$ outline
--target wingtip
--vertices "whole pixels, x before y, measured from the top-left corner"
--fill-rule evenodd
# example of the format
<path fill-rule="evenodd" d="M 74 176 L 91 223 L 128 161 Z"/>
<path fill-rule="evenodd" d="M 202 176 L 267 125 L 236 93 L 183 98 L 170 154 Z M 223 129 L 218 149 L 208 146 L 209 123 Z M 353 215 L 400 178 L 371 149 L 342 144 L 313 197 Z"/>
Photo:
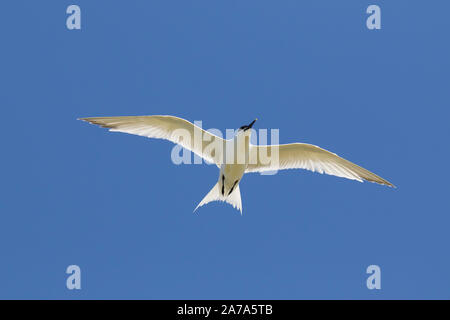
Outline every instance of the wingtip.
<path fill-rule="evenodd" d="M 395 185 L 388 181 L 383 179 L 381 183 L 382 184 L 392 188 L 396 188 L 395 189 L 397 188 Z"/>
<path fill-rule="evenodd" d="M 388 181 L 383 179 L 381 180 L 369 180 L 365 179 L 363 180 L 358 180 L 359 182 L 363 182 L 367 181 L 376 184 L 389 187 L 396 189 L 397 189 L 397 186 L 394 185 Z"/>
<path fill-rule="evenodd" d="M 387 181 L 383 181 L 385 182 L 379 183 L 379 184 L 387 186 L 391 188 L 397 189 L 397 186 L 396 186 L 391 183 Z"/>

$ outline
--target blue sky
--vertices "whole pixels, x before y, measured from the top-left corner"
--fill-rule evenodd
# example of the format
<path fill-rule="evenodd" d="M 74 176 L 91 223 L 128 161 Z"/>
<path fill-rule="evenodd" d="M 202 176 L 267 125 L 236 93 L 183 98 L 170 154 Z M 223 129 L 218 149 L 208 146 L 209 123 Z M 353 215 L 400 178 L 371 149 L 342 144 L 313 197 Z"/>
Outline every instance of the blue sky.
<path fill-rule="evenodd" d="M 0 103 L 2 110 L 2 177 L 0 185 L 0 298 L 57 299 L 382 299 L 450 298 L 449 213 L 448 187 L 450 88 L 449 1 L 254 1 L 7 1 L 2 1 L 0 22 L 1 44 Z M 217 168 L 205 165 L 174 165 L 170 158 L 172 143 L 112 132 L 75 120 L 84 116 L 142 115 L 169 114 L 192 120 L 202 120 L 204 128 L 236 128 L 258 117 L 256 128 L 280 129 L 280 143 L 307 142 L 329 149 L 395 183 L 397 189 L 301 171 L 281 172 L 274 176 L 246 175 L 241 183 L 243 217 L 229 205 L 212 202 L 193 215 L 192 211 L 217 180 Z M 66 30 L 66 7 L 72 3 L 81 6 L 82 30 Z M 381 6 L 382 30 L 367 30 L 365 9 L 372 3 Z M 67 290 L 65 269 L 73 263 L 81 267 L 82 290 Z M 366 289 L 366 267 L 373 264 L 381 266 L 381 290 Z"/>

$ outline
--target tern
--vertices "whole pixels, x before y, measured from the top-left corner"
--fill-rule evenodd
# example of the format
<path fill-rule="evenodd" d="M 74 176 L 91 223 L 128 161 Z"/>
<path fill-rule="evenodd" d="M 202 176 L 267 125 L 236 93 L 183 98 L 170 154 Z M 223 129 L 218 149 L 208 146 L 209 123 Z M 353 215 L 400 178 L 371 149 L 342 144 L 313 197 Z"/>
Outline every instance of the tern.
<path fill-rule="evenodd" d="M 275 171 L 287 169 L 304 169 L 363 182 L 363 180 L 394 187 L 390 182 L 365 169 L 326 150 L 314 145 L 303 143 L 296 143 L 276 145 L 254 145 L 250 143 L 251 129 L 257 119 L 246 125 L 240 127 L 233 139 L 226 140 L 219 137 L 182 118 L 168 115 L 150 115 L 146 116 L 87 117 L 78 119 L 109 129 L 109 131 L 126 133 L 153 138 L 169 140 L 198 155 L 208 162 L 216 164 L 220 170 L 217 183 L 201 201 L 194 210 L 212 201 L 223 201 L 230 204 L 242 213 L 242 204 L 239 186 L 244 174 L 255 172 Z M 276 159 L 267 160 L 263 155 L 269 155 Z"/>

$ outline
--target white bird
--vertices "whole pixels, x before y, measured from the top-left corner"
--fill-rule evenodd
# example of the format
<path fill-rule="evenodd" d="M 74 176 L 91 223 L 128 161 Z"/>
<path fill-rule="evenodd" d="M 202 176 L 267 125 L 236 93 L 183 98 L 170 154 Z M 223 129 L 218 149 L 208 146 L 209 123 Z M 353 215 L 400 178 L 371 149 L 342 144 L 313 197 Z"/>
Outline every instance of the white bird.
<path fill-rule="evenodd" d="M 196 154 L 209 162 L 215 163 L 220 169 L 218 181 L 194 210 L 212 201 L 224 201 L 230 204 L 242 213 L 242 205 L 239 184 L 245 173 L 271 171 L 286 169 L 304 169 L 359 181 L 365 180 L 393 187 L 393 184 L 369 171 L 328 151 L 314 145 L 302 143 L 297 143 L 277 145 L 254 145 L 250 143 L 251 129 L 257 119 L 239 128 L 233 139 L 225 140 L 204 130 L 190 122 L 179 117 L 164 115 L 148 116 L 89 117 L 79 119 L 107 128 L 111 131 L 128 133 L 153 138 L 165 139 L 180 145 Z M 274 156 L 277 161 L 269 161 L 262 155 Z M 196 136 L 201 138 L 196 140 Z"/>

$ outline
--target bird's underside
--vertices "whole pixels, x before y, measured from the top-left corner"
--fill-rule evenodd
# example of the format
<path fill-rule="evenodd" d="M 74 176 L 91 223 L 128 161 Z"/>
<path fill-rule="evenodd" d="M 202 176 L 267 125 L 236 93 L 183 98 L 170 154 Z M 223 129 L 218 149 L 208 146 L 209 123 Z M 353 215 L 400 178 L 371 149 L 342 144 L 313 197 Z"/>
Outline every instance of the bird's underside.
<path fill-rule="evenodd" d="M 394 187 L 391 183 L 375 174 L 335 154 L 316 146 L 303 143 L 297 143 L 278 145 L 259 146 L 251 145 L 247 146 L 250 151 L 245 163 L 240 165 L 238 174 L 235 169 L 231 170 L 229 164 L 223 162 L 223 155 L 218 152 L 219 148 L 211 153 L 211 142 L 219 146 L 225 146 L 231 140 L 225 140 L 204 130 L 188 121 L 174 116 L 120 116 L 118 117 L 96 117 L 79 119 L 114 131 L 167 140 L 176 143 L 200 156 L 207 161 L 214 163 L 221 169 L 218 182 L 199 204 L 197 208 L 211 201 L 225 201 L 242 212 L 239 184 L 242 175 L 246 173 L 283 170 L 288 169 L 304 169 L 359 181 L 364 180 Z M 245 126 L 243 135 L 250 134 L 251 130 L 245 131 L 253 125 L 254 121 L 249 126 Z M 229 178 L 232 180 L 221 183 L 221 179 Z M 203 139 L 197 142 L 198 132 Z M 180 139 L 180 131 L 184 132 L 185 136 Z M 229 172 L 234 171 L 233 175 L 227 174 L 226 167 Z M 227 193 L 224 186 L 227 186 Z M 268 156 L 271 161 L 267 161 Z"/>

